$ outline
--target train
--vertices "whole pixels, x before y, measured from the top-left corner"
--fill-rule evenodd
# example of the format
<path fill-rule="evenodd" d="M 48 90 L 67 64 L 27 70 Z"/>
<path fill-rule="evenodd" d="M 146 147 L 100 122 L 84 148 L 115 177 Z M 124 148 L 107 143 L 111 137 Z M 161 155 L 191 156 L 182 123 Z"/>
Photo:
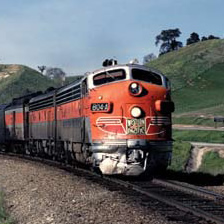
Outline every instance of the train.
<path fill-rule="evenodd" d="M 171 87 L 169 79 L 159 71 L 133 62 L 125 64 L 119 64 L 114 60 L 106 60 L 100 69 L 85 74 L 82 78 L 62 87 L 49 89 L 44 92 L 37 92 L 16 98 L 9 103 L 0 106 L 0 140 L 1 150 L 22 154 L 47 158 L 71 164 L 77 163 L 84 164 L 106 175 L 139 176 L 145 174 L 151 174 L 159 170 L 165 170 L 171 162 L 172 154 L 172 124 L 171 115 L 174 110 L 174 104 L 171 98 Z"/>

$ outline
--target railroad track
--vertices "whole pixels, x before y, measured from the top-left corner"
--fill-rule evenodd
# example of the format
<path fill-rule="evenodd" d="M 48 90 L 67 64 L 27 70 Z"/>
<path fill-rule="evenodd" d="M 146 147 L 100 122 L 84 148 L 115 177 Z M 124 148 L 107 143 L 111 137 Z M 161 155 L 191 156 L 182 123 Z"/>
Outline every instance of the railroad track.
<path fill-rule="evenodd" d="M 172 219 L 189 223 L 189 221 L 196 223 L 213 223 L 224 224 L 224 195 L 219 194 L 211 191 L 206 190 L 202 188 L 191 185 L 185 183 L 181 183 L 173 181 L 162 180 L 158 179 L 154 179 L 153 181 L 132 181 L 114 180 L 116 183 L 132 189 L 144 195 L 149 198 L 152 198 L 161 202 L 167 206 L 157 207 L 157 210 L 162 210 L 162 213 L 166 216 L 172 217 Z M 147 199 L 145 199 L 145 203 L 147 203 Z M 178 214 L 177 210 L 181 212 Z"/>
<path fill-rule="evenodd" d="M 155 179 L 152 181 L 123 180 L 123 179 L 99 175 L 88 170 L 77 167 L 74 170 L 74 167 L 70 165 L 66 165 L 55 161 L 47 160 L 40 158 L 21 155 L 18 157 L 41 162 L 42 162 L 48 165 L 55 166 L 66 170 L 70 172 L 74 172 L 79 175 L 84 176 L 113 190 L 121 191 L 122 193 L 137 197 L 141 201 L 141 205 L 152 208 L 166 217 L 170 221 L 177 221 L 181 223 L 193 223 L 208 224 L 215 223 L 219 224 L 224 223 L 224 195 L 219 194 L 205 189 L 188 184 L 174 181 Z M 9 156 L 19 156 L 12 153 Z"/>

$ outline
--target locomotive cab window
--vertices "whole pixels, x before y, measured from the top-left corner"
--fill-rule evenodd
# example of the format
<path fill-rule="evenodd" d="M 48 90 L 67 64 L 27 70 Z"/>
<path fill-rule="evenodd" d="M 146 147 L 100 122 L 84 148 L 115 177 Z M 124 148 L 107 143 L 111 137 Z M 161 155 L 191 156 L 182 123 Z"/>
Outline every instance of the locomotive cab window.
<path fill-rule="evenodd" d="M 162 85 L 162 80 L 161 76 L 157 74 L 150 71 L 143 70 L 139 69 L 132 69 L 132 78 L 138 80 L 147 82 L 158 85 Z"/>
<path fill-rule="evenodd" d="M 124 70 L 111 70 L 113 71 L 109 71 L 103 72 L 98 74 L 93 77 L 93 81 L 94 85 L 100 85 L 116 81 L 123 80 L 126 78 L 126 75 Z"/>

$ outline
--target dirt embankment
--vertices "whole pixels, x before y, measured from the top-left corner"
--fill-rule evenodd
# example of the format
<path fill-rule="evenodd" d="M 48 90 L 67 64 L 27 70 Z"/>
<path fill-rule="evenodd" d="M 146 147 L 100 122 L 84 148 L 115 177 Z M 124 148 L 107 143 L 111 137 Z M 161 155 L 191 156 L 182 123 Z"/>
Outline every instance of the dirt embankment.
<path fill-rule="evenodd" d="M 207 152 L 217 152 L 221 158 L 224 158 L 224 149 L 222 147 L 218 147 L 200 146 L 194 146 L 191 151 L 191 155 L 187 166 L 186 169 L 189 172 L 196 172 L 200 167 L 202 163 L 203 157 Z"/>

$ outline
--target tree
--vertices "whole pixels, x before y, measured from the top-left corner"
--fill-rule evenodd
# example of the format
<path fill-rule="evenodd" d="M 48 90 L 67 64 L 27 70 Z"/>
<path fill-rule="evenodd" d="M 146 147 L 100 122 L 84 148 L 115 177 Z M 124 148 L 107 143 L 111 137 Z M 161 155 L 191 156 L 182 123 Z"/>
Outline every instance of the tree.
<path fill-rule="evenodd" d="M 143 63 L 144 65 L 150 62 L 151 61 L 156 59 L 157 58 L 155 54 L 154 53 L 150 53 L 150 54 L 144 56 L 143 59 Z"/>
<path fill-rule="evenodd" d="M 65 80 L 66 73 L 60 68 L 54 67 L 56 68 L 47 68 L 45 74 L 46 76 L 59 82 L 61 86 L 62 84 L 63 86 L 63 84 Z"/>
<path fill-rule="evenodd" d="M 42 73 L 46 70 L 46 66 L 42 65 L 44 66 L 38 66 L 38 68 L 42 74 L 44 74 Z"/>
<path fill-rule="evenodd" d="M 209 39 L 208 38 L 204 36 L 201 38 L 201 41 L 205 41 Z"/>
<path fill-rule="evenodd" d="M 215 39 L 220 39 L 220 38 L 213 35 L 209 35 L 208 38 L 208 40 Z"/>
<path fill-rule="evenodd" d="M 189 38 L 187 39 L 186 44 L 187 45 L 189 45 L 200 41 L 199 35 L 197 33 L 193 32 L 194 33 L 191 33 Z"/>
<path fill-rule="evenodd" d="M 208 37 L 203 36 L 201 40 L 202 41 L 210 40 L 215 39 L 220 39 L 220 37 L 217 37 L 213 35 L 209 35 Z"/>
<path fill-rule="evenodd" d="M 155 43 L 157 47 L 159 43 L 161 43 L 160 50 L 160 55 L 167 53 L 171 51 L 177 50 L 184 46 L 183 45 L 182 42 L 176 40 L 180 35 L 181 33 L 179 29 L 178 28 L 174 29 L 162 30 L 160 34 L 156 36 L 156 41 Z"/>

